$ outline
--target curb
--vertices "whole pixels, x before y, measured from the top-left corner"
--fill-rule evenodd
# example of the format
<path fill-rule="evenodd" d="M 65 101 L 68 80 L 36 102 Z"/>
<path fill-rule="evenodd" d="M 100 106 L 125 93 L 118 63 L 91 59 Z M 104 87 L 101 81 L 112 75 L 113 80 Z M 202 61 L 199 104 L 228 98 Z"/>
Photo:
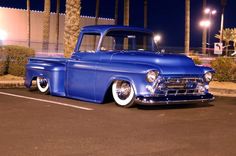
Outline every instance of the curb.
<path fill-rule="evenodd" d="M 213 95 L 218 96 L 234 97 L 236 97 L 236 91 L 235 89 L 231 89 L 217 88 L 211 87 L 209 90 Z M 11 89 L 22 88 L 27 88 L 24 85 L 24 81 L 3 81 L 1 82 L 0 80 L 0 89 L 9 89 L 13 88 Z"/>
<path fill-rule="evenodd" d="M 4 89 L 5 87 L 5 89 L 16 88 L 25 88 L 24 83 L 24 81 L 8 81 L 10 82 L 3 81 L 5 82 L 0 82 L 0 89 Z"/>
<path fill-rule="evenodd" d="M 236 90 L 232 89 L 217 88 L 210 88 L 209 90 L 213 95 L 218 96 L 235 97 L 236 97 Z"/>

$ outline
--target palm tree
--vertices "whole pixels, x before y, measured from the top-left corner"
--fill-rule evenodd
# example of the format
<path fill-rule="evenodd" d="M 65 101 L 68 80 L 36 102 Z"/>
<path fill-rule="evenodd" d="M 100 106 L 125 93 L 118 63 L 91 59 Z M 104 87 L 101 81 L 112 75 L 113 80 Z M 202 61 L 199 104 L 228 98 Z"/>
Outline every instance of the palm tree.
<path fill-rule="evenodd" d="M 148 13 L 147 4 L 147 0 L 144 0 L 144 28 L 147 28 L 147 24 L 148 20 L 147 22 L 148 15 L 147 17 Z"/>
<path fill-rule="evenodd" d="M 221 0 L 222 11 L 221 18 L 221 22 L 220 35 L 221 33 L 220 42 L 224 41 L 223 40 L 223 36 L 224 22 L 224 14 L 225 8 L 227 4 L 227 0 Z"/>
<path fill-rule="evenodd" d="M 100 0 L 96 0 L 96 6 L 95 19 L 95 25 L 99 24 L 98 23 L 99 12 L 100 10 L 99 11 L 100 4 Z"/>
<path fill-rule="evenodd" d="M 232 28 L 234 29 L 231 29 L 231 41 L 233 41 L 234 51 L 236 51 L 236 28 Z"/>
<path fill-rule="evenodd" d="M 50 27 L 50 10 L 51 4 L 50 0 L 44 0 L 44 16 L 43 31 L 43 50 L 46 50 L 47 52 L 49 43 Z"/>
<path fill-rule="evenodd" d="M 59 47 L 59 28 L 60 22 L 59 24 L 60 20 L 59 22 L 60 16 L 60 0 L 57 0 L 56 15 L 56 51 L 58 51 Z"/>
<path fill-rule="evenodd" d="M 144 0 L 144 28 L 147 28 L 147 0 Z M 143 43 L 144 47 L 143 45 L 144 49 L 146 49 L 147 45 L 147 40 L 146 42 L 147 38 L 145 36 L 143 39 Z"/>
<path fill-rule="evenodd" d="M 66 7 L 65 24 L 64 41 L 64 56 L 66 57 L 70 57 L 72 52 L 73 52 L 74 48 L 76 44 L 77 40 L 80 30 L 80 19 L 81 1 L 79 0 L 66 0 Z"/>
<path fill-rule="evenodd" d="M 129 2 L 130 4 L 129 0 L 124 0 L 124 25 L 129 26 Z"/>
<path fill-rule="evenodd" d="M 203 27 L 202 40 L 202 50 L 203 54 L 206 54 L 206 49 L 207 35 L 207 28 Z M 205 10 L 206 6 L 206 0 L 203 0 L 203 10 Z M 203 12 L 203 17 L 205 17 L 205 15 Z"/>
<path fill-rule="evenodd" d="M 118 8 L 119 2 L 119 0 L 115 0 L 115 25 L 119 24 L 118 23 L 118 10 L 119 6 Z"/>
<path fill-rule="evenodd" d="M 221 36 L 221 32 L 220 30 L 220 34 L 216 34 L 215 37 L 215 38 L 219 38 L 218 39 L 225 42 L 226 50 L 226 56 L 228 56 L 228 46 L 231 44 L 229 44 L 232 39 L 232 33 L 231 29 L 227 28 L 223 30 L 222 34 Z"/>
<path fill-rule="evenodd" d="M 128 26 L 129 26 L 129 5 L 130 1 L 128 0 L 124 0 L 124 20 L 123 25 Z M 129 47 L 128 46 L 128 38 L 125 38 L 124 41 L 125 48 Z"/>
<path fill-rule="evenodd" d="M 30 0 L 27 0 L 27 13 L 28 25 L 27 30 L 28 42 L 28 46 L 30 49 L 31 35 L 31 27 L 30 14 Z"/>
<path fill-rule="evenodd" d="M 190 41 L 190 0 L 185 0 L 185 54 L 188 54 L 189 53 Z"/>
<path fill-rule="evenodd" d="M 100 4 L 100 0 L 96 0 L 96 6 L 95 19 L 95 25 L 99 24 L 98 23 L 99 13 L 100 9 L 99 11 Z M 93 46 L 95 50 L 96 47 L 96 36 L 94 36 L 93 41 Z"/>

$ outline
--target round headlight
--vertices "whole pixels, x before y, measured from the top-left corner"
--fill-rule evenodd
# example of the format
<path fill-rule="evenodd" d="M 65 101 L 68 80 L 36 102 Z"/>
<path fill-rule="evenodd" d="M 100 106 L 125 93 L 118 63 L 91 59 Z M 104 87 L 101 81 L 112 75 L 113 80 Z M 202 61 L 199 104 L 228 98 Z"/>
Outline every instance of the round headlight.
<path fill-rule="evenodd" d="M 146 76 L 147 81 L 151 83 L 155 81 L 157 78 L 159 74 L 159 72 L 157 71 L 152 71 L 154 70 L 150 71 L 147 73 L 147 78 Z"/>
<path fill-rule="evenodd" d="M 204 77 L 206 82 L 210 82 L 212 79 L 212 73 L 210 72 L 206 72 L 208 73 L 205 73 Z"/>

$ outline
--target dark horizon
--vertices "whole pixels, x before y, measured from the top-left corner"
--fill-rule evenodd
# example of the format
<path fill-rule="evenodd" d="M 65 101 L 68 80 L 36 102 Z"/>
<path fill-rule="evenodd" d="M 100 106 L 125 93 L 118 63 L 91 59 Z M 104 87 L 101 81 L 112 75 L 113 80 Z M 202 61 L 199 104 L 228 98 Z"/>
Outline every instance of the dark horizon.
<path fill-rule="evenodd" d="M 178 1 L 168 0 L 162 1 L 152 0 L 148 0 L 148 28 L 152 30 L 157 33 L 161 34 L 163 39 L 161 43 L 162 46 L 175 47 L 184 47 L 184 30 L 185 4 L 185 0 Z M 191 1 L 191 38 L 190 42 L 192 47 L 201 47 L 202 29 L 199 25 L 202 15 L 202 1 Z M 136 26 L 143 27 L 143 0 L 130 0 L 130 26 Z M 219 31 L 220 27 L 221 8 L 220 4 L 220 0 L 207 0 L 207 6 L 216 9 L 217 13 L 212 19 L 214 23 L 211 28 L 211 43 L 219 41 L 213 37 Z M 224 28 L 231 28 L 236 27 L 236 20 L 233 19 L 236 17 L 236 12 L 233 7 L 236 6 L 236 1 L 229 0 L 225 10 L 225 17 Z M 114 18 L 114 12 L 115 0 L 100 0 L 100 17 L 109 18 Z M 95 16 L 95 8 L 96 0 L 81 0 L 81 15 L 88 16 Z M 26 9 L 26 0 L 0 0 L 0 6 L 2 7 L 19 8 Z M 43 11 L 43 6 L 44 4 L 42 0 L 35 0 L 31 2 L 31 10 Z M 121 25 L 123 24 L 123 1 L 121 0 L 119 2 L 119 15 L 118 24 Z M 51 0 L 51 11 L 55 13 L 56 7 L 56 0 Z M 63 13 L 65 12 L 65 0 L 61 0 L 61 7 L 60 12 Z"/>

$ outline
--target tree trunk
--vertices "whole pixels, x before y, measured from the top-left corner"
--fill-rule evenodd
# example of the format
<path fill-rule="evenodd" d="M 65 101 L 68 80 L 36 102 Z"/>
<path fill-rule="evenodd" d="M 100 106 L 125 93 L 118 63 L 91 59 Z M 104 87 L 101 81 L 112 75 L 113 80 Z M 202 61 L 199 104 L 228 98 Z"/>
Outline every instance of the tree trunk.
<path fill-rule="evenodd" d="M 147 27 L 148 20 L 147 22 L 148 14 L 148 10 L 147 5 L 148 7 L 147 2 L 147 0 L 144 0 L 144 28 L 148 28 Z"/>
<path fill-rule="evenodd" d="M 203 27 L 202 40 L 202 53 L 205 54 L 206 54 L 206 47 L 207 43 L 206 45 L 207 39 L 207 28 Z M 206 0 L 203 0 L 203 13 L 202 11 L 203 17 L 205 17 L 204 11 L 206 8 Z"/>
<path fill-rule="evenodd" d="M 129 5 L 130 1 L 128 0 L 124 0 L 124 18 L 123 25 L 125 26 L 129 26 L 129 7 L 130 3 Z M 128 49 L 128 38 L 125 38 L 124 41 L 124 48 L 127 49 Z"/>
<path fill-rule="evenodd" d="M 130 6 L 129 2 L 130 4 L 129 0 L 124 0 L 124 25 L 129 26 L 129 4 Z"/>
<path fill-rule="evenodd" d="M 119 24 L 118 23 L 118 10 L 119 6 L 118 8 L 119 4 L 119 0 L 115 0 L 115 25 Z"/>
<path fill-rule="evenodd" d="M 51 5 L 50 0 L 44 0 L 44 16 L 43 31 L 43 49 L 44 51 L 48 51 L 49 42 L 50 28 L 50 9 Z"/>
<path fill-rule="evenodd" d="M 228 51 L 229 41 L 225 41 L 226 45 L 226 56 L 228 56 Z"/>
<path fill-rule="evenodd" d="M 233 43 L 234 42 L 233 44 L 234 48 L 234 52 L 236 52 L 236 41 L 234 39 Z"/>
<path fill-rule="evenodd" d="M 96 0 L 96 6 L 95 19 L 95 25 L 98 25 L 99 12 L 101 11 L 99 10 L 100 4 L 100 0 Z M 94 36 L 93 41 L 93 46 L 95 50 L 96 48 L 96 36 Z"/>
<path fill-rule="evenodd" d="M 56 15 L 56 50 L 55 48 L 56 52 L 58 52 L 59 46 L 59 32 L 60 20 L 59 22 L 60 16 L 60 0 L 57 0 Z"/>
<path fill-rule="evenodd" d="M 190 0 L 185 0 L 185 54 L 186 54 L 188 55 L 190 47 Z"/>
<path fill-rule="evenodd" d="M 227 4 L 227 0 L 221 0 L 222 11 L 221 14 L 221 21 L 220 34 L 221 38 L 220 36 L 220 41 L 222 44 L 223 39 L 223 35 L 224 23 L 224 16 L 225 8 Z"/>
<path fill-rule="evenodd" d="M 95 25 L 99 24 L 98 23 L 98 19 L 100 10 L 99 11 L 100 4 L 100 0 L 96 0 L 96 7 L 95 20 Z"/>
<path fill-rule="evenodd" d="M 144 28 L 147 28 L 147 14 L 148 16 L 147 10 L 148 12 L 147 5 L 147 0 L 144 0 Z M 143 46 L 145 50 L 147 47 L 147 39 L 145 36 L 143 39 Z"/>
<path fill-rule="evenodd" d="M 81 6 L 80 8 L 81 1 L 79 0 L 66 0 L 66 7 L 65 24 L 64 41 L 64 56 L 66 57 L 70 57 L 72 52 L 73 52 L 77 41 L 80 30 L 80 14 Z"/>
<path fill-rule="evenodd" d="M 221 0 L 221 6 L 224 7 L 227 5 L 227 0 Z"/>
<path fill-rule="evenodd" d="M 30 17 L 31 19 L 30 12 L 30 0 L 27 0 L 27 17 L 28 23 L 27 30 L 28 42 L 28 46 L 30 49 L 31 35 L 31 23 L 30 19 L 31 21 Z"/>

